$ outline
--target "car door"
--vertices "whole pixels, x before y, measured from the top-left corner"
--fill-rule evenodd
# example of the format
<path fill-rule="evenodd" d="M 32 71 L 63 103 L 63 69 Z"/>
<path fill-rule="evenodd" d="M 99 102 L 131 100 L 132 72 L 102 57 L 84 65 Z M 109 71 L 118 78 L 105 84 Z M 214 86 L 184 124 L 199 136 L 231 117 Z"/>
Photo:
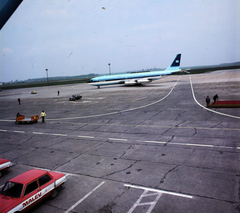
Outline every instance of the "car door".
<path fill-rule="evenodd" d="M 54 187 L 53 182 L 54 182 L 52 178 L 49 174 L 45 174 L 39 178 L 38 181 L 40 189 L 43 195 L 44 196 L 49 194 L 49 193 L 53 188 Z"/>
<path fill-rule="evenodd" d="M 42 194 L 39 188 L 37 180 L 34 180 L 34 181 L 26 185 L 25 190 L 23 196 L 23 207 L 24 209 L 29 208 L 29 207 L 34 205 L 41 199 L 42 195 Z"/>

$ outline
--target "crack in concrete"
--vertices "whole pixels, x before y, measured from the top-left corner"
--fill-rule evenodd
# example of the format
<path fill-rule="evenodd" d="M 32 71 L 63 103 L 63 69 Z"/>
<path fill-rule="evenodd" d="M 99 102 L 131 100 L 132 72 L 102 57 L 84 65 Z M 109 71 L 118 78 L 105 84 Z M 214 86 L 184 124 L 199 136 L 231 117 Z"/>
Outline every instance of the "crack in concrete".
<path fill-rule="evenodd" d="M 211 127 L 209 128 L 214 128 L 219 125 L 223 123 L 223 121 L 220 121 L 220 122 L 215 125 L 214 125 Z"/>
<path fill-rule="evenodd" d="M 181 165 L 177 165 L 175 166 L 167 172 L 165 173 L 163 177 L 160 181 L 160 184 L 164 183 L 164 179 L 165 180 L 167 175 L 173 171 L 178 167 Z"/>
<path fill-rule="evenodd" d="M 121 159 L 126 153 L 128 150 L 132 148 L 132 145 L 130 145 L 119 158 Z"/>
<path fill-rule="evenodd" d="M 170 128 L 161 133 L 161 135 L 165 134 L 166 133 L 173 128 Z"/>
<path fill-rule="evenodd" d="M 177 120 L 182 116 L 182 114 L 186 112 L 187 111 L 183 111 L 183 112 L 178 113 L 177 117 L 174 119 Z"/>
<path fill-rule="evenodd" d="M 180 127 L 178 126 L 186 122 L 186 120 L 183 121 L 175 125 L 175 127 Z"/>
<path fill-rule="evenodd" d="M 147 118 L 140 122 L 134 125 L 133 127 L 135 127 L 142 124 L 143 123 L 148 120 L 151 120 L 151 118 L 155 117 L 159 114 L 165 110 L 161 110 L 163 111 L 160 111 L 156 113 L 148 118 Z"/>
<path fill-rule="evenodd" d="M 99 178 L 107 178 L 107 177 L 115 174 L 120 172 L 125 171 L 130 168 L 139 161 L 137 160 L 131 164 L 127 167 L 125 168 L 111 173 L 103 176 Z"/>
<path fill-rule="evenodd" d="M 197 134 L 197 130 L 198 129 L 194 128 L 195 131 L 191 137 L 195 136 Z"/>
<path fill-rule="evenodd" d="M 108 124 L 114 119 L 110 119 L 105 123 Z"/>
<path fill-rule="evenodd" d="M 169 141 L 168 140 L 166 144 L 169 143 L 174 139 L 175 135 L 172 135 L 171 139 Z"/>

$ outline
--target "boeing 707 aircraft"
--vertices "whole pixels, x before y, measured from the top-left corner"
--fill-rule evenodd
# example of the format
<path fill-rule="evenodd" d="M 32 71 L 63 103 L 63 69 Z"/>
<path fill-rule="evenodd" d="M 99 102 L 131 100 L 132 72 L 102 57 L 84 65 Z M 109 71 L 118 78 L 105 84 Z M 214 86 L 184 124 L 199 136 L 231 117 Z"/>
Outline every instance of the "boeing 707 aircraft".
<path fill-rule="evenodd" d="M 161 70 L 153 71 L 149 71 L 134 73 L 118 74 L 112 75 L 108 75 L 92 78 L 88 83 L 99 88 L 100 88 L 100 86 L 116 84 L 135 85 L 136 85 L 153 82 L 151 81 L 160 79 L 162 75 L 168 75 L 174 73 L 181 72 L 181 69 L 179 69 L 180 66 L 181 54 L 177 54 L 177 55 L 170 66 L 165 70 L 159 71 Z"/>

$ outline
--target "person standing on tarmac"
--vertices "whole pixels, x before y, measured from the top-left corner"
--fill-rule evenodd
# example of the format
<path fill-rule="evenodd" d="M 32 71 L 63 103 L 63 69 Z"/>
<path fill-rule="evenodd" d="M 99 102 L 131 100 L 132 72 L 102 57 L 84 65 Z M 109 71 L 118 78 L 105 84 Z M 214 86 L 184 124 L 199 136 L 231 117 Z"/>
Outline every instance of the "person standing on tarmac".
<path fill-rule="evenodd" d="M 209 107 L 210 107 L 210 99 L 208 95 L 206 98 L 206 106 Z"/>
<path fill-rule="evenodd" d="M 218 94 L 216 94 L 213 98 L 215 104 L 216 102 L 217 101 L 219 97 L 218 98 Z"/>
<path fill-rule="evenodd" d="M 46 114 L 43 109 L 40 115 L 40 118 L 42 118 L 42 123 L 45 123 L 45 119 L 44 121 Z"/>

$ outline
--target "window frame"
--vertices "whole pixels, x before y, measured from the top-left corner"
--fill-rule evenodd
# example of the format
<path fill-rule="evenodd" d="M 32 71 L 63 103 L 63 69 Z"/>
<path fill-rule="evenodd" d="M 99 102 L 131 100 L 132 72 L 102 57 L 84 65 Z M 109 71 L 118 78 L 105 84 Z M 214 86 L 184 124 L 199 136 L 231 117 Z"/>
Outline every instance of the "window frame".
<path fill-rule="evenodd" d="M 39 187 L 41 187 L 48 183 L 52 180 L 52 177 L 47 173 L 38 178 L 38 183 Z M 49 177 L 49 180 L 46 182 L 42 184 L 40 184 L 40 180 L 39 182 L 40 178 L 44 178 L 42 177 L 47 176 Z"/>
<path fill-rule="evenodd" d="M 36 179 L 31 182 L 27 184 L 26 185 L 23 196 L 25 197 L 26 196 L 30 194 L 36 190 L 39 189 L 39 185 L 37 179 Z M 37 184 L 37 188 L 35 188 L 35 189 L 31 191 L 26 194 L 27 190 L 27 188 L 29 185 L 34 183 L 35 181 Z"/>

